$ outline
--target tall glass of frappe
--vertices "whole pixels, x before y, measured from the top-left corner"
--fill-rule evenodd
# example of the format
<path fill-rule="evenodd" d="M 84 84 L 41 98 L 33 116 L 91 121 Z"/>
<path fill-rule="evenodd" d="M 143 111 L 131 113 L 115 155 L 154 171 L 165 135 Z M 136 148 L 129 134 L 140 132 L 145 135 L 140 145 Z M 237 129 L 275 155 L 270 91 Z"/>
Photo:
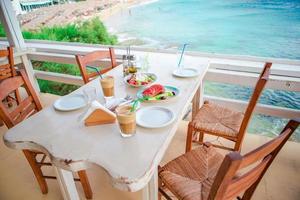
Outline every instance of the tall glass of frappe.
<path fill-rule="evenodd" d="M 133 136 L 136 132 L 136 112 L 131 110 L 132 106 L 130 105 L 125 105 L 116 108 L 117 119 L 119 124 L 120 130 L 121 135 L 124 137 L 129 137 Z"/>
<path fill-rule="evenodd" d="M 105 98 L 110 98 L 114 96 L 114 77 L 112 76 L 104 76 L 104 77 L 100 79 L 100 81 L 103 92 Z"/>

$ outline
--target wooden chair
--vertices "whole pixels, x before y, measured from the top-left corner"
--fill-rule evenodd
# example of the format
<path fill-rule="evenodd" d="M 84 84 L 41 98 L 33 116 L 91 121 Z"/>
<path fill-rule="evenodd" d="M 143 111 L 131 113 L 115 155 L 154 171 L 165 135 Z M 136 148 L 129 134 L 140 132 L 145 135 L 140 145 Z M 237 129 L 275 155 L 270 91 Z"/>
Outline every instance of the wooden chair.
<path fill-rule="evenodd" d="M 253 93 L 245 113 L 240 112 L 233 110 L 227 108 L 210 102 L 205 102 L 203 106 L 199 110 L 196 115 L 194 119 L 189 123 L 188 128 L 186 144 L 186 152 L 191 151 L 193 141 L 194 142 L 199 144 L 203 144 L 204 134 L 208 134 L 224 138 L 235 143 L 234 148 L 231 148 L 219 145 L 213 144 L 213 146 L 229 150 L 240 151 L 242 143 L 246 130 L 254 109 L 261 94 L 268 80 L 272 63 L 266 63 L 263 70 L 260 75 L 257 82 Z"/>
<path fill-rule="evenodd" d="M 89 82 L 92 79 L 100 74 L 106 73 L 108 71 L 117 66 L 116 58 L 115 53 L 113 48 L 109 48 L 109 50 L 107 51 L 95 51 L 87 54 L 83 56 L 79 55 L 76 55 L 76 60 L 79 66 L 82 77 L 85 84 Z M 91 67 L 87 65 L 89 64 L 93 64 L 98 61 L 98 62 L 103 59 L 105 59 L 106 58 L 110 58 L 111 63 L 111 67 L 106 68 L 102 70 L 95 67 Z M 94 70 L 94 72 L 90 73 L 88 72 L 87 68 L 90 68 Z"/>
<path fill-rule="evenodd" d="M 259 183 L 276 156 L 294 131 L 300 123 L 299 118 L 298 120 L 290 120 L 279 136 L 243 156 L 241 156 L 239 152 L 232 152 L 224 156 L 216 151 L 216 148 L 206 143 L 202 146 L 180 156 L 165 165 L 159 169 L 159 194 L 165 196 L 168 200 L 171 199 L 166 192 L 165 189 L 169 189 L 178 199 L 185 200 L 229 200 L 233 199 L 250 200 Z"/>
<path fill-rule="evenodd" d="M 16 75 L 16 71 L 14 67 L 14 61 L 13 52 L 13 48 L 8 46 L 6 50 L 0 50 L 0 58 L 7 58 L 8 63 L 0 65 L 0 82 L 5 79 Z M 16 90 L 14 94 L 7 97 L 6 100 L 8 102 L 9 106 L 12 106 L 12 102 L 15 101 L 18 103 L 19 98 L 20 100 L 20 95 L 18 90 Z"/>
<path fill-rule="evenodd" d="M 16 74 L 16 70 L 14 68 L 13 48 L 11 47 L 7 47 L 7 50 L 0 50 L 0 58 L 7 58 L 8 62 L 9 63 L 0 65 L 0 81 L 5 79 L 9 77 L 15 76 Z"/>
<path fill-rule="evenodd" d="M 13 77 L 7 78 L 0 83 L 0 101 L 1 99 L 0 108 L 0 116 L 6 125 L 9 129 L 36 113 L 42 109 L 41 103 L 40 103 L 36 94 L 31 84 L 24 71 L 20 70 L 17 75 Z M 46 166 L 51 166 L 51 163 L 45 162 L 46 155 L 41 152 L 29 150 L 22 150 L 31 167 L 37 180 L 41 190 L 43 194 L 47 194 L 48 190 L 47 184 L 45 178 L 56 179 L 56 177 L 43 175 L 41 167 Z M 28 96 L 19 102 L 17 106 L 10 108 L 4 105 L 3 100 L 12 92 L 17 90 L 21 86 L 25 88 Z M 92 198 L 92 191 L 85 171 L 83 170 L 78 172 L 79 179 L 74 179 L 81 181 L 87 200 Z M 40 154 L 43 157 L 39 160 L 37 159 Z"/>

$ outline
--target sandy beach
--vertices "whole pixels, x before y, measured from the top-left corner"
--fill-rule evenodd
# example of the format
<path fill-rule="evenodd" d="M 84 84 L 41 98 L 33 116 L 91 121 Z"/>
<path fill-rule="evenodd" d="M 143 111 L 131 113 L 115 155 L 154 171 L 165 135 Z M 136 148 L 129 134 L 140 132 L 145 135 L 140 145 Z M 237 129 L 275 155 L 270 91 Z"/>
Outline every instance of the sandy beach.
<path fill-rule="evenodd" d="M 52 6 L 38 9 L 34 11 L 18 16 L 21 26 L 25 30 L 35 30 L 40 28 L 44 26 L 50 27 L 56 25 L 62 25 L 75 22 L 80 21 L 86 20 L 95 17 L 99 17 L 102 21 L 121 10 L 129 7 L 135 5 L 136 5 L 150 1 L 144 0 L 129 0 L 125 3 L 124 1 L 120 0 L 87 0 L 85 1 L 62 4 Z"/>

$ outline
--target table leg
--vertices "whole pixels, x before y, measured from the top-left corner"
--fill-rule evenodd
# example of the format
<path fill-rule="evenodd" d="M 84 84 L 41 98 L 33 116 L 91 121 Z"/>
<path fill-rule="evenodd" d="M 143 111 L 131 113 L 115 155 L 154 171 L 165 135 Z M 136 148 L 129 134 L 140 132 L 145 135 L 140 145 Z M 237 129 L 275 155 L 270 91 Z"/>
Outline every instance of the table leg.
<path fill-rule="evenodd" d="M 196 115 L 199 109 L 199 108 L 203 103 L 203 83 L 201 83 L 201 84 L 197 90 L 193 98 L 192 105 L 192 118 L 193 120 Z"/>
<path fill-rule="evenodd" d="M 157 169 L 156 169 L 151 179 L 148 184 L 147 184 L 143 190 L 143 200 L 158 200 L 158 173 Z"/>
<path fill-rule="evenodd" d="M 74 181 L 72 172 L 66 170 L 53 166 L 57 175 L 57 180 L 59 183 L 59 184 L 61 191 L 64 200 L 78 200 L 80 199 Z"/>

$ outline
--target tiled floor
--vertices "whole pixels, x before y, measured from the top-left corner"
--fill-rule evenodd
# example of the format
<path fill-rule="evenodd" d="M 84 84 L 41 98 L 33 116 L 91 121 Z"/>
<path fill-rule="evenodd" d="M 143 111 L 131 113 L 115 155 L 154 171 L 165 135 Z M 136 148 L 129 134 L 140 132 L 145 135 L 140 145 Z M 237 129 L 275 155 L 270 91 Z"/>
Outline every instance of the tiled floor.
<path fill-rule="evenodd" d="M 19 151 L 7 148 L 1 139 L 0 144 L 0 200 L 35 200 L 39 199 L 56 200 L 62 199 L 56 180 L 48 180 L 49 191 L 47 195 L 42 195 L 36 182 L 32 172 L 23 154 Z M 261 200 L 296 200 L 300 199 L 300 143 L 288 142 L 273 164 L 261 183 L 258 188 L 253 199 Z M 94 194 L 94 199 L 105 200 L 134 200 L 141 199 L 141 192 L 131 193 L 120 191 L 114 188 L 110 185 L 108 177 L 102 169 L 94 167 L 88 170 L 88 174 Z M 163 160 L 165 162 L 184 152 L 185 138 L 185 134 L 188 123 L 183 121 L 180 126 Z M 246 137 L 243 152 L 247 152 L 252 149 L 266 142 L 269 138 L 248 134 Z M 50 103 L 58 97 L 44 94 L 40 97 L 45 106 Z M 83 199 L 85 199 L 80 184 L 77 183 L 77 187 L 80 194 Z M 0 133 L 2 134 L 6 132 L 6 127 L 0 127 Z M 45 170 L 49 174 L 54 174 L 51 169 Z"/>

